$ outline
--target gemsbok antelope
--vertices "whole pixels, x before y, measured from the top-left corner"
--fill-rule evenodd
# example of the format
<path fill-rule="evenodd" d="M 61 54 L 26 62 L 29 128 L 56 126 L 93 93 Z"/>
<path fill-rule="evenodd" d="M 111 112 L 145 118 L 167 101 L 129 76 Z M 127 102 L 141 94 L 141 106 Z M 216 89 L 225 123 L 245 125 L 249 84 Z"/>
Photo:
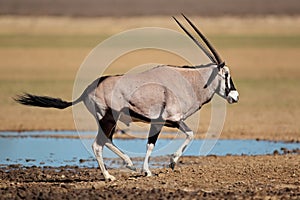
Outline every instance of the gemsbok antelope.
<path fill-rule="evenodd" d="M 148 135 L 147 150 L 143 166 L 143 172 L 148 176 L 152 176 L 148 166 L 149 158 L 163 126 L 177 128 L 186 135 L 186 139 L 177 151 L 170 157 L 170 167 L 173 169 L 184 151 L 193 138 L 193 131 L 188 127 L 184 121 L 212 99 L 215 93 L 227 100 L 230 104 L 238 102 L 239 96 L 231 77 L 229 69 L 216 50 L 208 40 L 187 17 L 182 14 L 185 19 L 199 36 L 207 47 L 206 47 L 187 31 L 183 25 L 174 17 L 175 21 L 183 30 L 207 56 L 212 61 L 209 64 L 196 66 L 181 66 L 160 65 L 149 70 L 136 74 L 129 74 L 109 76 L 103 76 L 97 79 L 88 86 L 79 98 L 71 102 L 64 101 L 59 98 L 54 98 L 46 96 L 38 96 L 26 93 L 15 98 L 17 102 L 25 105 L 43 107 L 49 107 L 63 109 L 77 104 L 83 102 L 89 111 L 96 119 L 98 126 L 98 133 L 92 146 L 95 155 L 100 168 L 106 180 L 115 180 L 115 177 L 109 174 L 104 164 L 102 154 L 104 145 L 123 159 L 129 169 L 136 170 L 130 158 L 114 145 L 112 141 L 117 121 L 120 121 L 126 124 L 137 121 L 150 123 L 150 130 Z"/>

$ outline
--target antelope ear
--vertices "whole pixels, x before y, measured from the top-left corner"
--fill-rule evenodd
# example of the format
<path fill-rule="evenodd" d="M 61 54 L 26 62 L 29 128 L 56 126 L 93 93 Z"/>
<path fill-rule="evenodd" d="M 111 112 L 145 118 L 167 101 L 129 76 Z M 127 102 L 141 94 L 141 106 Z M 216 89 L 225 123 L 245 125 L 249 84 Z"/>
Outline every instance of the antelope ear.
<path fill-rule="evenodd" d="M 218 64 L 218 68 L 219 70 L 223 68 L 225 66 L 225 62 L 221 62 L 223 63 Z"/>

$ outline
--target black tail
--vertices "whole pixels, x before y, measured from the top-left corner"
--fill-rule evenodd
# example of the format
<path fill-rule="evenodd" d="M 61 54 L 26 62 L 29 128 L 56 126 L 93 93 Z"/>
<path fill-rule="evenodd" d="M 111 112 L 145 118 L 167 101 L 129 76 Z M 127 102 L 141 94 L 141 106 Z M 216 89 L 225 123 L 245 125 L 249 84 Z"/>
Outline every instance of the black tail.
<path fill-rule="evenodd" d="M 75 105 L 80 102 L 84 100 L 84 99 L 91 91 L 95 90 L 102 81 L 109 77 L 110 76 L 104 76 L 97 79 L 91 84 L 86 88 L 79 98 L 72 102 L 65 101 L 59 98 L 55 98 L 47 96 L 39 96 L 26 93 L 22 94 L 24 95 L 19 95 L 14 98 L 13 99 L 17 102 L 24 105 L 31 106 L 41 107 L 52 108 L 62 109 Z"/>
<path fill-rule="evenodd" d="M 71 102 L 63 101 L 62 99 L 58 98 L 54 98 L 46 96 L 38 96 L 26 93 L 24 95 L 20 95 L 13 99 L 17 102 L 24 105 L 41 107 L 54 108 L 63 109 L 78 103 L 82 100 L 79 99 L 73 102 Z"/>

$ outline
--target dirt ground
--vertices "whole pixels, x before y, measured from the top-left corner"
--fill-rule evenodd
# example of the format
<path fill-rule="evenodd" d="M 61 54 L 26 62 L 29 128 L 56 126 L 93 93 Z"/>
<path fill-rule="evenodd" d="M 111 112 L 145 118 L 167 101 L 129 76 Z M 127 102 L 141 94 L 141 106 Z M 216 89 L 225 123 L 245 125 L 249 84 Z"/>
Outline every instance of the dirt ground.
<path fill-rule="evenodd" d="M 151 177 L 144 177 L 140 172 L 132 172 L 115 169 L 110 170 L 113 175 L 117 177 L 117 180 L 112 182 L 105 182 L 99 169 L 68 167 L 53 168 L 49 167 L 39 168 L 35 167 L 21 168 L 17 166 L 10 166 L 0 169 L 0 199 L 7 199 L 82 199 L 86 198 L 93 199 L 190 199 L 197 199 L 201 198 L 208 199 L 300 199 L 300 155 L 297 155 L 242 156 L 231 156 L 219 157 L 215 156 L 201 157 L 182 157 L 174 171 L 166 167 L 158 168 L 151 171 L 155 174 Z M 168 159 L 164 157 L 159 159 Z"/>

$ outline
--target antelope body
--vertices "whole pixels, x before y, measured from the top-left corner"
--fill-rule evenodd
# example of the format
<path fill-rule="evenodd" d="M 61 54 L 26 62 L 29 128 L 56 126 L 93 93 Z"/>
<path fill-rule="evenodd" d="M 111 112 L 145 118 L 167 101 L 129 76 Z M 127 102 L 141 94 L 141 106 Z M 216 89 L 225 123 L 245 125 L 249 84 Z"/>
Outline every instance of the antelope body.
<path fill-rule="evenodd" d="M 152 176 L 148 166 L 149 158 L 163 126 L 178 128 L 186 135 L 186 139 L 177 151 L 170 157 L 170 166 L 173 170 L 175 165 L 187 146 L 193 138 L 193 131 L 185 124 L 184 120 L 200 109 L 205 104 L 211 100 L 215 93 L 226 99 L 230 103 L 234 103 L 238 101 L 239 95 L 234 85 L 230 75 L 229 69 L 221 59 L 219 55 L 206 38 L 192 23 L 192 22 L 183 15 L 188 22 L 194 29 L 208 47 L 209 51 L 200 43 L 174 18 L 179 25 L 187 34 L 206 54 L 213 63 L 191 67 L 185 66 L 181 67 L 166 65 L 161 65 L 149 70 L 136 74 L 129 74 L 114 76 L 108 76 L 100 77 L 87 87 L 81 96 L 76 100 L 72 102 L 68 102 L 57 98 L 27 94 L 20 96 L 15 100 L 22 104 L 43 107 L 52 107 L 62 109 L 83 102 L 92 115 L 95 117 L 98 125 L 98 133 L 92 147 L 101 170 L 105 178 L 109 180 L 115 180 L 115 177 L 109 174 L 104 165 L 102 156 L 103 146 L 107 147 L 123 159 L 129 169 L 135 170 L 131 159 L 114 145 L 112 141 L 115 130 L 116 124 L 118 120 L 128 125 L 132 122 L 137 121 L 147 122 L 151 124 L 147 144 L 147 150 L 143 166 L 143 172 L 148 176 Z"/>

